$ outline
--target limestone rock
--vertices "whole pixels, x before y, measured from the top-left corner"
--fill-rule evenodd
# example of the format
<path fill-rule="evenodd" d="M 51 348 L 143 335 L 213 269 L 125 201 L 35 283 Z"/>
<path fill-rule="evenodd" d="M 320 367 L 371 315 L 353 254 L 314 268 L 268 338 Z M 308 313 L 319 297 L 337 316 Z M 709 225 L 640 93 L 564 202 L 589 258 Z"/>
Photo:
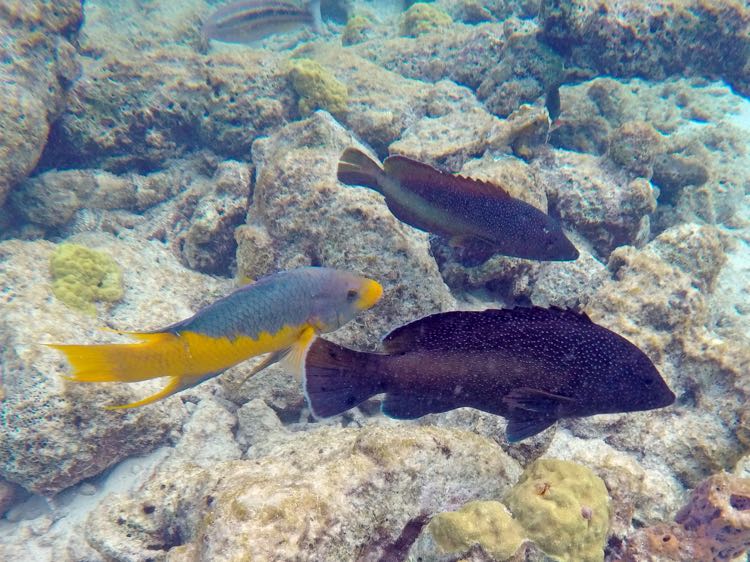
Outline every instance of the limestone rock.
<path fill-rule="evenodd" d="M 607 0 L 603 2 L 584 0 L 542 0 L 539 18 L 544 40 L 554 47 L 570 52 L 569 59 L 575 65 L 594 68 L 600 73 L 620 77 L 643 76 L 653 80 L 659 80 L 676 73 L 691 73 L 712 78 L 721 77 L 742 93 L 748 93 L 747 69 L 750 40 L 747 36 L 747 29 L 750 24 L 750 12 L 744 3 L 728 1 L 706 3 L 700 0 L 643 3 L 638 0 Z M 700 50 L 695 45 L 704 45 Z"/>
<path fill-rule="evenodd" d="M 131 385 L 84 384 L 65 383 L 60 376 L 68 373 L 68 366 L 61 356 L 33 342 L 92 343 L 112 340 L 114 336 L 98 330 L 105 322 L 118 328 L 133 330 L 154 329 L 188 316 L 226 289 L 214 280 L 186 271 L 158 244 L 128 243 L 99 234 L 76 237 L 73 241 L 110 253 L 124 270 L 125 299 L 105 316 L 102 311 L 96 319 L 74 311 L 52 297 L 48 269 L 54 245 L 47 242 L 5 241 L 1 245 L 0 276 L 6 290 L 0 327 L 2 341 L 0 362 L 4 365 L 2 415 L 11 430 L 0 434 L 0 475 L 30 491 L 50 495 L 98 473 L 132 454 L 142 454 L 167 439 L 180 425 L 185 415 L 181 400 L 175 398 L 144 408 L 115 412 L 104 410 L 103 405 L 131 401 L 135 394 L 155 391 L 163 382 L 155 381 Z M 142 263 L 158 261 L 160 265 L 157 269 L 143 269 Z M 165 291 L 173 296 L 168 302 L 163 297 Z"/>
<path fill-rule="evenodd" d="M 541 161 L 535 162 L 539 180 L 545 184 L 551 207 L 564 222 L 582 234 L 589 240 L 598 254 L 606 256 L 615 248 L 626 244 L 637 245 L 644 242 L 649 237 L 650 225 L 649 215 L 656 210 L 656 199 L 650 184 L 642 179 L 630 180 L 621 173 L 603 166 L 601 161 L 589 155 L 562 151 L 554 151 L 554 164 L 550 166 Z"/>
<path fill-rule="evenodd" d="M 4 38 L 0 53 L 3 62 L 0 68 L 0 159 L 0 207 L 4 202 L 9 192 L 32 172 L 44 150 L 51 124 L 65 107 L 66 92 L 78 75 L 79 69 L 75 49 L 70 42 L 76 36 L 83 17 L 81 1 L 77 0 L 64 0 L 53 3 L 39 1 L 9 0 L 0 4 L 0 33 Z"/>
<path fill-rule="evenodd" d="M 269 560 L 362 560 L 401 559 L 431 514 L 456 508 L 471 499 L 500 496 L 517 480 L 521 469 L 492 442 L 462 431 L 418 427 L 411 424 L 391 424 L 386 427 L 351 429 L 324 429 L 304 433 L 259 459 L 218 463 L 208 470 L 186 463 L 175 480 L 173 471 L 157 473 L 136 497 L 113 496 L 90 515 L 86 530 L 87 542 L 103 556 L 113 558 L 147 558 L 159 552 L 177 558 L 196 554 L 214 560 L 227 560 L 251 556 Z"/>

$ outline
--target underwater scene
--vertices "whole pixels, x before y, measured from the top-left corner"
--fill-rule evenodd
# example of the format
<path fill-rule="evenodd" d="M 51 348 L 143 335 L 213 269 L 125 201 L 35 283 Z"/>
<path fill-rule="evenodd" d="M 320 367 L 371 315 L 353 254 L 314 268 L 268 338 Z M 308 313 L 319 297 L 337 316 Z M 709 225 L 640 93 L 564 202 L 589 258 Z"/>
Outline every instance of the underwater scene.
<path fill-rule="evenodd" d="M 461 562 L 749 562 L 750 533 L 750 3 L 740 0 L 0 0 L 0 562 Z"/>

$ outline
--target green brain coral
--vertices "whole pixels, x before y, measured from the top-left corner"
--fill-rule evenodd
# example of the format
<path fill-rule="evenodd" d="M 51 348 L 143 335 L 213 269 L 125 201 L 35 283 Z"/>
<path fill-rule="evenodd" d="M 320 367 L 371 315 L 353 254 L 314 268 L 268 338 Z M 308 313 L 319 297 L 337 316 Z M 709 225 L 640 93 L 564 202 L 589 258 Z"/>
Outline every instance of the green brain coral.
<path fill-rule="evenodd" d="M 114 302 L 122 298 L 123 293 L 121 269 L 113 259 L 104 253 L 93 250 L 74 244 L 59 244 L 51 258 L 50 268 L 53 281 L 52 290 L 55 296 L 64 303 L 71 307 L 93 315 L 97 312 L 93 303 L 99 301 Z"/>
<path fill-rule="evenodd" d="M 525 539 L 525 533 L 522 527 L 514 520 L 506 507 L 501 503 L 494 501 L 476 501 L 465 504 L 458 512 L 439 513 L 430 521 L 428 529 L 438 546 L 446 553 L 461 553 L 469 551 L 474 545 L 480 545 L 484 551 L 498 560 L 506 560 L 515 554 Z"/>
<path fill-rule="evenodd" d="M 419 2 L 412 5 L 402 16 L 401 29 L 401 34 L 405 36 L 409 36 L 413 37 L 445 27 L 451 24 L 453 20 L 448 14 L 441 9 L 431 4 Z"/>
<path fill-rule="evenodd" d="M 542 459 L 535 462 L 527 468 L 518 483 L 504 500 L 515 518 L 525 530 L 528 537 L 550 556 L 562 562 L 601 562 L 605 556 L 603 550 L 609 527 L 610 516 L 608 491 L 602 480 L 588 468 L 572 462 L 552 459 Z"/>
<path fill-rule="evenodd" d="M 301 58 L 303 59 L 292 59 L 289 63 L 289 69 L 288 74 L 295 92 L 299 95 L 299 112 L 304 115 L 321 108 L 334 114 L 346 112 L 348 104 L 348 92 L 346 86 L 336 79 L 332 73 L 314 60 Z"/>

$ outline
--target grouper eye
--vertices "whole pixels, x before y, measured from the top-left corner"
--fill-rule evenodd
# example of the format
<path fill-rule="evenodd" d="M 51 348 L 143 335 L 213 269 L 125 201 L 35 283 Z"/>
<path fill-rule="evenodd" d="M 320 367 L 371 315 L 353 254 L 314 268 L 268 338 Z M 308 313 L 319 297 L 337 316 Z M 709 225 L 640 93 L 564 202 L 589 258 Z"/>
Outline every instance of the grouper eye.
<path fill-rule="evenodd" d="M 348 302 L 352 302 L 358 298 L 358 293 L 355 289 L 351 289 L 347 291 L 347 293 L 346 297 Z"/>

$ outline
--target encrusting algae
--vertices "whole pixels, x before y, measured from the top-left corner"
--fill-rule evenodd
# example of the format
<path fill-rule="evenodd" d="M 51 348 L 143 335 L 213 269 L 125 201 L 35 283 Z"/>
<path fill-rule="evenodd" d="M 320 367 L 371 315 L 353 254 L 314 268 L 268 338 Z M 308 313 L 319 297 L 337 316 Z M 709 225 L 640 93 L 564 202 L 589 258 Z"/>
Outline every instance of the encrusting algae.
<path fill-rule="evenodd" d="M 116 302 L 123 297 L 122 271 L 118 264 L 107 254 L 75 244 L 59 244 L 50 260 L 50 271 L 53 279 L 52 290 L 56 297 L 70 307 L 92 315 L 96 314 L 95 302 Z"/>
<path fill-rule="evenodd" d="M 441 513 L 433 517 L 427 529 L 441 552 L 453 554 L 465 554 L 477 546 L 498 561 L 516 560 L 521 546 L 530 541 L 552 559 L 561 562 L 602 562 L 604 558 L 604 545 L 610 526 L 609 496 L 604 482 L 588 468 L 573 462 L 554 459 L 542 459 L 531 464 L 505 498 L 503 503 L 496 501 L 475 501 L 467 503 L 458 511 Z"/>
<path fill-rule="evenodd" d="M 348 107 L 348 91 L 345 85 L 338 80 L 330 71 L 314 60 L 303 58 L 290 60 L 288 74 L 293 88 L 300 98 L 298 104 L 299 111 L 302 115 L 306 115 L 318 109 L 322 109 L 334 114 L 344 113 Z"/>
<path fill-rule="evenodd" d="M 405 36 L 416 37 L 422 34 L 434 31 L 447 26 L 453 22 L 452 18 L 448 14 L 438 7 L 425 3 L 419 2 L 412 5 L 402 16 L 401 29 L 401 35 Z"/>

